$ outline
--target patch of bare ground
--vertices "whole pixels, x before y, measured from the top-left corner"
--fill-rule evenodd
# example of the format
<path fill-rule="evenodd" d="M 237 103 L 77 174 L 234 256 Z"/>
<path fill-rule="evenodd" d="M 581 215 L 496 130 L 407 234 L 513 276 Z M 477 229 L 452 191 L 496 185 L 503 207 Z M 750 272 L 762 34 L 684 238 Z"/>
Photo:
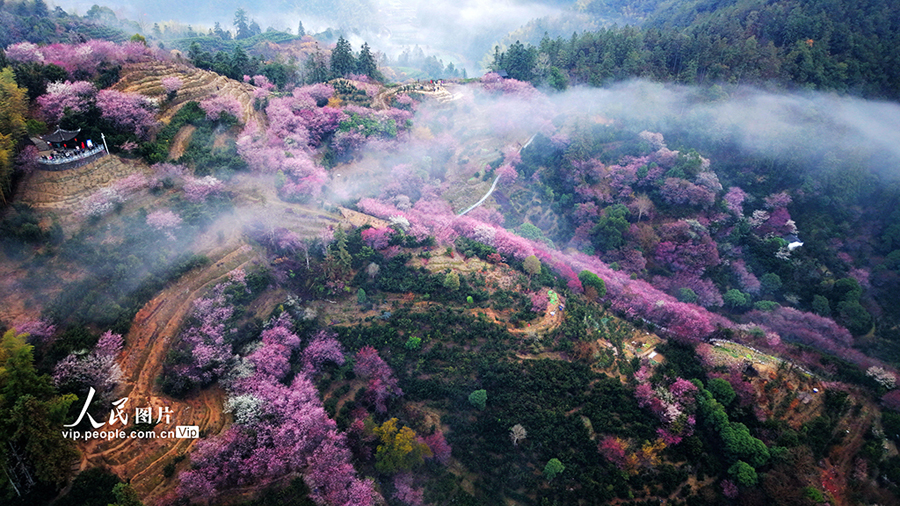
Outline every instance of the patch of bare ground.
<path fill-rule="evenodd" d="M 121 179 L 136 173 L 149 174 L 150 168 L 140 162 L 121 158 L 113 155 L 107 155 L 81 167 L 60 171 L 35 171 L 24 178 L 16 194 L 16 199 L 29 205 L 45 216 L 51 214 L 56 216 L 67 233 L 72 232 L 83 220 L 78 214 L 85 199 L 98 190 L 110 186 Z"/>
<path fill-rule="evenodd" d="M 182 156 L 190 141 L 191 137 L 196 129 L 196 127 L 192 125 L 187 125 L 181 128 L 172 140 L 169 154 L 169 158 L 175 160 L 179 159 Z"/>
<path fill-rule="evenodd" d="M 19 267 L 19 263 L 6 259 L 4 254 L 0 253 L 0 295 L 0 316 L 0 320 L 5 322 L 18 323 L 36 320 L 40 317 L 40 305 L 32 303 L 31 297 L 27 296 L 23 286 L 25 282 L 24 273 Z"/>

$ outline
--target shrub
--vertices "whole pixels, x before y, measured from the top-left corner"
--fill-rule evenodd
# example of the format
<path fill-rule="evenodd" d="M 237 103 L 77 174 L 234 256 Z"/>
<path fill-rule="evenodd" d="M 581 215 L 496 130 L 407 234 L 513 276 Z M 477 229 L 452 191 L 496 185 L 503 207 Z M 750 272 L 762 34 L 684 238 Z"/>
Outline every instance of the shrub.
<path fill-rule="evenodd" d="M 487 395 L 486 390 L 480 389 L 481 390 L 476 390 L 471 393 L 468 398 L 469 402 L 478 409 L 482 410 L 486 407 L 486 403 Z"/>

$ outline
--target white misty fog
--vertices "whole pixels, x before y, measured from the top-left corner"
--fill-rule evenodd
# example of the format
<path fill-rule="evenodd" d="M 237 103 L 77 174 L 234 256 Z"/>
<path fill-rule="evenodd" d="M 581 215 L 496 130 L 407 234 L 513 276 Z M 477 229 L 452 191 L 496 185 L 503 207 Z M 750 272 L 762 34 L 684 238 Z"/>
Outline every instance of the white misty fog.
<path fill-rule="evenodd" d="M 287 0 L 259 3 L 242 0 L 197 0 L 190 2 L 174 0 L 61 0 L 54 3 L 69 12 L 85 14 L 94 4 L 109 7 L 119 18 L 137 21 L 147 31 L 156 22 L 176 21 L 200 29 L 210 29 L 217 21 L 225 30 L 233 30 L 234 11 L 241 8 L 265 30 L 270 27 L 295 33 L 301 21 L 308 33 L 320 32 L 329 28 L 344 32 L 356 50 L 365 40 L 372 48 L 394 58 L 404 49 L 418 46 L 428 55 L 435 55 L 446 64 L 453 62 L 457 68 L 465 68 L 471 76 L 482 71 L 481 62 L 506 35 L 536 18 L 571 16 L 571 12 L 537 3 L 508 0 L 438 0 L 427 2 L 408 0 Z"/>

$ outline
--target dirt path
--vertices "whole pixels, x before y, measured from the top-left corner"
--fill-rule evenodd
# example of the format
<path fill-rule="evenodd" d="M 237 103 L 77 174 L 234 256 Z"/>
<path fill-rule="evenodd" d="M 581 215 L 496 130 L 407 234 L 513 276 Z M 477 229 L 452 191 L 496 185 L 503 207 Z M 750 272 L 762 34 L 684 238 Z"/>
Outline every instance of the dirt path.
<path fill-rule="evenodd" d="M 163 363 L 185 320 L 192 310 L 194 301 L 205 294 L 211 287 L 227 278 L 230 272 L 238 268 L 249 270 L 266 263 L 265 255 L 248 244 L 243 232 L 246 226 L 256 220 L 291 229 L 304 236 L 313 236 L 326 225 L 336 226 L 347 218 L 313 206 L 306 206 L 282 202 L 275 194 L 273 185 L 249 175 L 233 178 L 233 190 L 241 196 L 235 203 L 241 211 L 223 216 L 196 239 L 190 249 L 207 256 L 211 261 L 208 265 L 188 273 L 155 296 L 136 315 L 126 341 L 126 348 L 120 359 L 124 378 L 119 397 L 129 397 L 125 409 L 133 418 L 135 408 L 151 407 L 155 422 L 161 410 L 170 412 L 170 423 L 159 423 L 153 431 L 158 435 L 165 430 L 175 430 L 176 426 L 197 426 L 204 437 L 214 436 L 223 430 L 227 420 L 222 411 L 226 392 L 217 386 L 192 394 L 182 401 L 163 395 L 156 382 L 162 370 Z M 175 459 L 190 453 L 197 439 L 149 439 L 125 438 L 108 441 L 94 441 L 81 444 L 82 458 L 78 466 L 80 470 L 101 466 L 106 467 L 131 484 L 146 503 L 151 503 L 172 489 L 177 481 L 165 478 L 163 471 L 168 464 L 176 464 Z M 190 461 L 184 458 L 177 470 L 187 469 Z"/>
<path fill-rule="evenodd" d="M 169 156 L 170 159 L 175 160 L 179 159 L 183 154 L 196 128 L 194 125 L 187 125 L 180 130 L 171 141 L 171 146 Z"/>
<path fill-rule="evenodd" d="M 126 338 L 127 347 L 121 362 L 125 377 L 121 397 L 128 397 L 127 412 L 133 413 L 135 408 L 151 407 L 155 421 L 161 411 L 171 411 L 170 423 L 161 423 L 153 430 L 158 436 L 162 430 L 174 430 L 177 425 L 195 425 L 208 436 L 217 434 L 224 428 L 225 419 L 221 413 L 225 393 L 220 387 L 204 390 L 182 401 L 163 395 L 156 384 L 164 359 L 183 322 L 193 307 L 193 301 L 204 294 L 211 286 L 225 279 L 230 271 L 248 265 L 255 257 L 251 248 L 239 247 L 228 251 L 220 251 L 209 266 L 187 274 L 176 283 L 162 291 L 142 308 L 136 316 L 131 331 Z M 104 465 L 131 484 L 145 501 L 157 497 L 173 484 L 164 479 L 163 468 L 177 456 L 189 453 L 196 440 L 190 439 L 146 439 L 127 438 L 82 444 L 81 470 Z"/>

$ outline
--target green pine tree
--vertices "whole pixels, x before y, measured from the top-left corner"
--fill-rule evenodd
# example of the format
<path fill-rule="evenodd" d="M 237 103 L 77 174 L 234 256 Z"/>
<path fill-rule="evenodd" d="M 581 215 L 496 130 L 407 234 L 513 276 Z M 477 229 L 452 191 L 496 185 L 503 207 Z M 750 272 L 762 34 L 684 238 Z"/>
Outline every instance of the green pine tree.
<path fill-rule="evenodd" d="M 331 73 L 333 78 L 339 78 L 356 71 L 356 60 L 353 54 L 352 49 L 348 41 L 340 35 L 331 56 Z"/>

